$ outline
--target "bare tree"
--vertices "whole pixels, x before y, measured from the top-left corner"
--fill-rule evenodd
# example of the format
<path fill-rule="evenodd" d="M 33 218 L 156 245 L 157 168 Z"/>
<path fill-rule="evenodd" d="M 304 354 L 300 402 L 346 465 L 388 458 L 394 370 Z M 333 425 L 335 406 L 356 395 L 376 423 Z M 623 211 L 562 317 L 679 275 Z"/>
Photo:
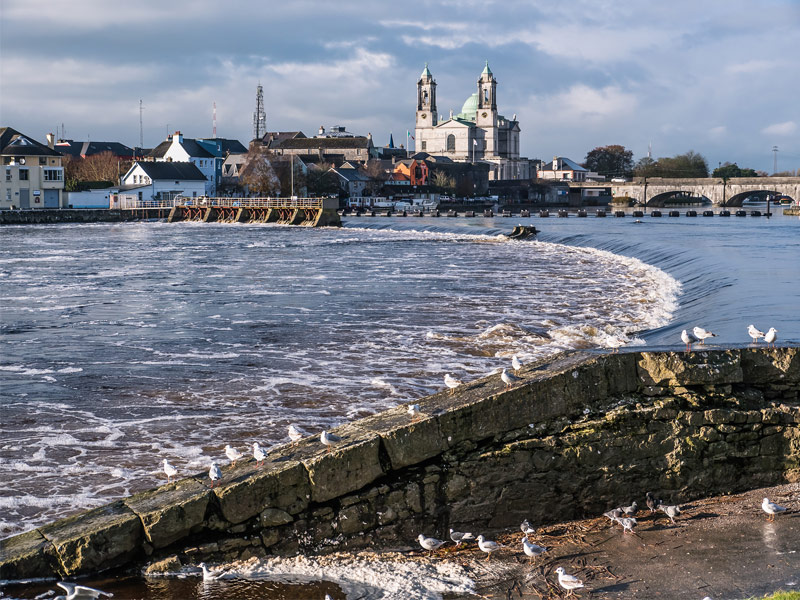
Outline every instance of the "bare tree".
<path fill-rule="evenodd" d="M 434 170 L 430 180 L 432 185 L 442 191 L 450 193 L 454 191 L 455 187 L 455 179 L 442 170 L 437 169 Z"/>
<path fill-rule="evenodd" d="M 388 175 L 383 167 L 382 162 L 376 159 L 372 159 L 367 162 L 364 168 L 364 172 L 367 177 L 369 177 L 369 181 L 366 186 L 370 193 L 374 194 L 380 191 L 388 178 Z"/>
<path fill-rule="evenodd" d="M 243 186 L 247 186 L 248 193 L 254 193 L 260 196 L 273 196 L 279 194 L 281 188 L 279 179 L 276 174 L 271 161 L 271 155 L 267 149 L 263 147 L 252 146 L 249 152 L 240 172 L 240 181 Z"/>

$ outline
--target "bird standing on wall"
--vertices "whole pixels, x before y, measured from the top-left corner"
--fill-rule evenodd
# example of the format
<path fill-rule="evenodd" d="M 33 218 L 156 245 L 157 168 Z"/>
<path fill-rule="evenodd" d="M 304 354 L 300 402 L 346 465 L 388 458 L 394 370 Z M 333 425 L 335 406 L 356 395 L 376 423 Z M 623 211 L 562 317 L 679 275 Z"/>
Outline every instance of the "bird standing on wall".
<path fill-rule="evenodd" d="M 261 466 L 266 458 L 267 454 L 265 450 L 261 448 L 258 442 L 253 442 L 253 454 L 255 461 L 256 459 L 257 466 Z"/>
<path fill-rule="evenodd" d="M 500 549 L 500 546 L 497 542 L 485 539 L 483 535 L 479 535 L 477 539 L 480 550 L 487 554 L 487 562 L 490 558 L 492 553 Z"/>
<path fill-rule="evenodd" d="M 434 551 L 438 550 L 446 542 L 431 537 L 427 537 L 422 534 L 418 535 L 418 540 L 423 549 L 430 551 L 431 556 L 433 555 Z"/>
<path fill-rule="evenodd" d="M 216 482 L 221 481 L 222 475 L 220 468 L 216 465 L 217 464 L 213 462 L 209 470 L 209 477 L 212 483 L 211 488 L 215 486 Z"/>
<path fill-rule="evenodd" d="M 290 424 L 288 428 L 288 434 L 290 438 L 291 442 L 293 446 L 301 440 L 304 436 L 305 432 L 301 429 L 292 424 Z"/>
<path fill-rule="evenodd" d="M 412 423 L 418 420 L 421 413 L 420 408 L 418 404 L 412 404 L 408 406 L 407 412 L 411 418 Z"/>
<path fill-rule="evenodd" d="M 699 343 L 704 344 L 704 340 L 710 337 L 715 337 L 717 335 L 703 328 L 695 326 L 693 330 L 693 334 L 699 341 Z"/>
<path fill-rule="evenodd" d="M 782 512 L 786 512 L 787 508 L 770 501 L 766 496 L 762 503 L 762 510 L 768 515 L 767 520 L 770 521 L 774 521 L 775 515 Z"/>
<path fill-rule="evenodd" d="M 539 546 L 533 543 L 528 540 L 527 536 L 522 538 L 523 549 L 525 554 L 530 558 L 530 562 L 532 563 L 534 559 L 542 554 L 547 551 L 547 548 Z"/>
<path fill-rule="evenodd" d="M 563 567 L 558 567 L 556 571 L 558 578 L 559 585 L 564 589 L 568 591 L 568 596 L 573 595 L 575 589 L 583 588 L 584 586 L 583 582 L 573 575 L 566 573 Z"/>
<path fill-rule="evenodd" d="M 231 461 L 233 466 L 235 466 L 237 460 L 241 459 L 243 455 L 240 451 L 236 449 L 231 447 L 230 445 L 226 445 L 224 449 L 227 457 Z"/>
<path fill-rule="evenodd" d="M 332 452 L 332 446 L 337 443 L 341 441 L 341 437 L 323 430 L 320 435 L 320 440 L 322 444 L 326 446 L 328 453 Z"/>
<path fill-rule="evenodd" d="M 467 532 L 461 532 L 455 531 L 450 527 L 449 532 L 450 539 L 456 544 L 457 548 L 463 540 L 463 542 L 475 540 L 474 534 Z"/>
<path fill-rule="evenodd" d="M 520 371 L 523 366 L 523 364 L 519 359 L 517 355 L 516 354 L 512 356 L 512 367 L 514 370 L 515 374 L 516 374 Z"/>
<path fill-rule="evenodd" d="M 531 525 L 527 519 L 526 519 L 520 524 L 520 529 L 525 536 L 530 535 L 535 533 L 535 530 Z"/>
<path fill-rule="evenodd" d="M 177 475 L 177 470 L 174 466 L 169 463 L 167 459 L 163 459 L 163 472 L 167 475 L 168 479 L 168 483 L 172 481 L 170 480 Z"/>
<path fill-rule="evenodd" d="M 512 374 L 507 372 L 508 371 L 504 368 L 501 373 L 501 380 L 504 382 L 506 390 L 513 384 L 519 381 L 520 379 Z"/>
<path fill-rule="evenodd" d="M 444 382 L 446 386 L 450 389 L 450 394 L 453 394 L 455 390 L 458 386 L 462 385 L 461 381 L 453 377 L 449 373 L 444 376 Z"/>
<path fill-rule="evenodd" d="M 777 339 L 777 332 L 778 330 L 773 327 L 771 327 L 764 336 L 764 339 L 768 346 L 768 348 L 771 344 L 775 348 L 775 342 Z"/>
<path fill-rule="evenodd" d="M 691 344 L 698 341 L 695 336 L 684 329 L 681 334 L 681 339 L 686 345 L 686 352 L 690 351 Z"/>
<path fill-rule="evenodd" d="M 765 337 L 765 333 L 756 328 L 752 323 L 748 327 L 748 334 L 752 339 L 752 343 L 757 343 L 759 338 Z"/>

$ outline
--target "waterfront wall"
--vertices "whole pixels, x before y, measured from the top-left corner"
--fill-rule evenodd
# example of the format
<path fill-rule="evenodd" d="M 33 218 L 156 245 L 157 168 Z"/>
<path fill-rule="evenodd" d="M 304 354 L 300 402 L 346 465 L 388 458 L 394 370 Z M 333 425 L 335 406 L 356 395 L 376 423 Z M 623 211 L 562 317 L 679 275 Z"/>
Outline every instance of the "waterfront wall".
<path fill-rule="evenodd" d="M 516 526 L 525 517 L 534 524 L 595 515 L 652 491 L 672 504 L 800 479 L 800 348 L 733 348 L 694 352 L 568 353 L 550 362 L 526 366 L 520 383 L 507 391 L 497 374 L 467 383 L 452 394 L 441 392 L 418 401 L 424 417 L 412 424 L 403 406 L 336 428 L 343 442 L 329 455 L 315 437 L 274 450 L 263 468 L 241 460 L 236 468 L 224 468 L 222 485 L 210 491 L 205 472 L 59 521 L 0 542 L 0 579 L 86 574 L 116 566 L 145 567 L 153 572 L 169 571 L 204 560 L 229 560 L 275 555 L 314 553 L 362 547 L 400 547 L 413 545 L 418 534 L 445 536 L 449 526 L 487 533 Z"/>
<path fill-rule="evenodd" d="M 25 210 L 6 210 L 0 211 L 0 225 L 46 224 L 65 223 L 125 222 L 146 219 L 166 219 L 169 213 L 169 209 L 161 208 L 145 208 L 136 210 L 102 209 L 47 209 Z"/>

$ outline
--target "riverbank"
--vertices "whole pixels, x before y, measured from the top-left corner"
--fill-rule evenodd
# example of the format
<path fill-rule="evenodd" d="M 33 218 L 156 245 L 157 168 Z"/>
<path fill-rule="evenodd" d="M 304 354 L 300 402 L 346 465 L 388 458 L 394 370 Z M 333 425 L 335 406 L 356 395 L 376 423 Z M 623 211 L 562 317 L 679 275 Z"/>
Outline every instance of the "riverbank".
<path fill-rule="evenodd" d="M 106 209 L 46 209 L 24 210 L 0 210 L 0 225 L 20 225 L 72 223 L 104 223 L 127 222 L 155 219 L 163 220 L 168 217 L 170 208 L 142 208 L 134 210 Z"/>

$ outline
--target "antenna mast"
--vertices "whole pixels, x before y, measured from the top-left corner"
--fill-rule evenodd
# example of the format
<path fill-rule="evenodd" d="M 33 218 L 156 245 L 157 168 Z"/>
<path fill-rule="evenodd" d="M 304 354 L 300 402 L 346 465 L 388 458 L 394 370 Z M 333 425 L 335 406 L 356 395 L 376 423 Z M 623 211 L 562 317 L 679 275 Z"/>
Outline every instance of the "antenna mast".
<path fill-rule="evenodd" d="M 779 150 L 777 146 L 773 146 L 772 151 L 774 156 L 773 161 L 773 175 L 777 173 L 777 156 L 778 150 Z"/>
<path fill-rule="evenodd" d="M 142 116 L 144 107 L 143 106 L 143 102 L 140 98 L 139 105 L 139 115 L 140 137 L 140 149 L 143 148 L 143 120 Z"/>
<path fill-rule="evenodd" d="M 216 103 L 214 100 L 213 105 L 213 122 L 212 133 L 212 137 L 215 138 L 217 137 L 216 128 Z"/>
<path fill-rule="evenodd" d="M 260 140 L 266 132 L 266 116 L 264 108 L 263 91 L 263 86 L 259 83 L 257 87 L 256 110 L 253 117 L 254 129 L 254 140 Z"/>

